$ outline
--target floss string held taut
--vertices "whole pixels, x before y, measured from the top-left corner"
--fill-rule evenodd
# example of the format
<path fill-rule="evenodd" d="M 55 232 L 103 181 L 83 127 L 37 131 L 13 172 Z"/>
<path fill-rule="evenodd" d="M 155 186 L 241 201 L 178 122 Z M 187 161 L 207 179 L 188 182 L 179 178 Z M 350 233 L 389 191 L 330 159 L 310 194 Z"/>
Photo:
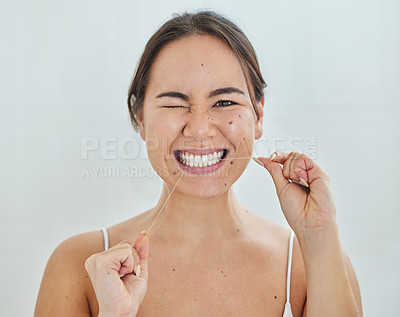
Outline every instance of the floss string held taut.
<path fill-rule="evenodd" d="M 185 172 L 184 170 L 174 186 L 167 198 L 166 200 L 160 209 L 152 223 L 147 231 L 145 231 L 146 236 L 148 236 L 151 230 L 158 218 L 160 214 L 164 208 L 169 199 L 177 186 L 182 177 Z M 251 159 L 251 157 L 240 157 L 238 158 L 230 158 L 226 160 L 248 159 Z"/>

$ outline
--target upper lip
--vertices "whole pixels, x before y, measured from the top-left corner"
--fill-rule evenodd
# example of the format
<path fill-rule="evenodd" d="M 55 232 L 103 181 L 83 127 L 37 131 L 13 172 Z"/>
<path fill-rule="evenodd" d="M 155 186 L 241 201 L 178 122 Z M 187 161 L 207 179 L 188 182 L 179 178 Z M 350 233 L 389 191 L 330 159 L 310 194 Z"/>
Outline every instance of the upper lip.
<path fill-rule="evenodd" d="M 193 149 L 178 149 L 173 152 L 176 154 L 177 154 L 180 152 L 184 152 L 189 153 L 195 155 L 205 155 L 212 154 L 215 152 L 219 153 L 218 152 L 226 150 L 227 152 L 228 150 L 224 148 L 209 148 L 199 149 L 195 149 L 191 148 Z"/>

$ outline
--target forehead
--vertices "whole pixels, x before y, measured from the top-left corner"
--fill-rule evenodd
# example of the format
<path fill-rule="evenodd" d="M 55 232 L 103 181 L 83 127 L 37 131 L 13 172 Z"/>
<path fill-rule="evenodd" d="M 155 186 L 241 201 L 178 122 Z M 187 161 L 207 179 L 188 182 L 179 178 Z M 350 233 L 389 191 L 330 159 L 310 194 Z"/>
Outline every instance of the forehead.
<path fill-rule="evenodd" d="M 229 47 L 219 39 L 208 35 L 191 35 L 172 42 L 166 45 L 159 53 L 153 63 L 151 68 L 149 81 L 147 87 L 149 91 L 153 90 L 172 89 L 172 88 L 189 91 L 194 88 L 202 87 L 203 89 L 210 90 L 224 86 L 234 86 L 247 92 L 246 86 L 245 77 L 237 57 Z"/>

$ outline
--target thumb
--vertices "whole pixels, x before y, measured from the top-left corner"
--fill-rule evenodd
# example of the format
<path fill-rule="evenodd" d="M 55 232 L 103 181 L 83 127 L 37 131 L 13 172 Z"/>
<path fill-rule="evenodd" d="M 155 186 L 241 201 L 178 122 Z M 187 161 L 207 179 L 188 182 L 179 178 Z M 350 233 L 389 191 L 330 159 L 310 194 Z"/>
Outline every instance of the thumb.
<path fill-rule="evenodd" d="M 143 231 L 136 240 L 134 246 L 138 253 L 140 258 L 140 277 L 145 278 L 147 281 L 148 277 L 148 267 L 149 247 L 149 239 L 147 233 L 148 232 Z"/>
<path fill-rule="evenodd" d="M 282 168 L 279 163 L 272 161 L 268 158 L 264 157 L 258 157 L 258 160 L 262 162 L 263 163 L 265 168 L 267 169 L 271 176 L 275 185 L 278 196 L 279 196 L 285 186 L 286 186 L 290 183 L 289 180 L 284 177 Z"/>

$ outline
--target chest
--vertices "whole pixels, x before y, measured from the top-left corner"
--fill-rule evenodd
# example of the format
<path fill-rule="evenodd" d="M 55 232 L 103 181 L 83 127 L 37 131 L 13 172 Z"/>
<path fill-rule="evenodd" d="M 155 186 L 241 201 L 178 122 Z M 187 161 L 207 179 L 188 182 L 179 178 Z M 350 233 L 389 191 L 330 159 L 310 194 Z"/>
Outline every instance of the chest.
<path fill-rule="evenodd" d="M 224 256 L 215 253 L 215 257 L 208 255 L 206 257 L 200 253 L 194 253 L 190 255 L 175 254 L 175 256 L 153 256 L 149 264 L 149 275 L 148 290 L 137 316 L 224 316 L 282 316 L 286 297 L 286 266 L 287 262 L 285 254 L 275 255 L 272 259 L 265 255 L 251 256 L 242 253 L 238 254 L 233 252 L 224 252 Z"/>

